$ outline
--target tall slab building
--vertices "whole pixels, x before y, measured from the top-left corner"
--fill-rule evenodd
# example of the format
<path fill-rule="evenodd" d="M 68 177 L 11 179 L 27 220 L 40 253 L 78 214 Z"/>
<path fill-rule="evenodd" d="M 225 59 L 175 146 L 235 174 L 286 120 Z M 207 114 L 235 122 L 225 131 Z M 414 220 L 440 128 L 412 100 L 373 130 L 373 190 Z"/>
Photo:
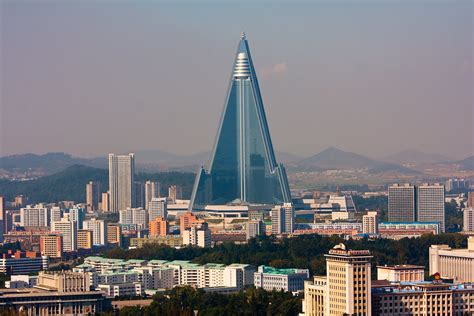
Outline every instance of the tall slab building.
<path fill-rule="evenodd" d="M 238 47 L 226 100 L 208 171 L 202 166 L 197 175 L 192 194 L 190 207 L 194 210 L 204 209 L 206 205 L 245 204 L 279 204 L 292 202 L 286 173 L 283 165 L 277 164 L 271 140 L 259 86 L 251 56 L 248 41 L 243 33 Z"/>
<path fill-rule="evenodd" d="M 116 212 L 132 207 L 134 192 L 133 188 L 134 178 L 134 154 L 132 153 L 126 155 L 109 154 L 109 211 Z"/>

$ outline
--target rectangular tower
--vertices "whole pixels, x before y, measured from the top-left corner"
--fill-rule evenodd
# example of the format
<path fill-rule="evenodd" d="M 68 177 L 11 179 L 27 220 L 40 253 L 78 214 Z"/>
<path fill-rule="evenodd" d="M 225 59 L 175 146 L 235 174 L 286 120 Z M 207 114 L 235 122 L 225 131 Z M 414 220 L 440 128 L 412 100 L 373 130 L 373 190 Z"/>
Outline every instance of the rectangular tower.
<path fill-rule="evenodd" d="M 109 190 L 110 194 L 109 201 L 110 202 L 109 209 L 112 212 L 117 212 L 132 207 L 133 198 L 134 168 L 134 154 L 132 153 L 126 155 L 109 154 Z"/>
<path fill-rule="evenodd" d="M 420 222 L 439 222 L 440 226 L 441 232 L 445 232 L 445 190 L 444 186 L 438 183 L 430 185 L 430 184 L 425 183 L 417 187 L 417 220 Z"/>
<path fill-rule="evenodd" d="M 99 206 L 100 196 L 100 186 L 99 182 L 95 181 L 90 181 L 90 182 L 86 184 L 86 204 L 94 210 L 98 210 Z"/>
<path fill-rule="evenodd" d="M 146 209 L 149 209 L 149 202 L 154 198 L 159 198 L 160 196 L 160 192 L 161 188 L 159 182 L 151 181 L 146 181 L 145 186 L 145 200 L 146 206 L 145 204 Z"/>
<path fill-rule="evenodd" d="M 416 193 L 415 186 L 407 183 L 402 185 L 398 184 L 391 185 L 388 189 L 389 196 L 388 197 L 388 218 L 390 222 L 415 222 L 416 198 Z"/>

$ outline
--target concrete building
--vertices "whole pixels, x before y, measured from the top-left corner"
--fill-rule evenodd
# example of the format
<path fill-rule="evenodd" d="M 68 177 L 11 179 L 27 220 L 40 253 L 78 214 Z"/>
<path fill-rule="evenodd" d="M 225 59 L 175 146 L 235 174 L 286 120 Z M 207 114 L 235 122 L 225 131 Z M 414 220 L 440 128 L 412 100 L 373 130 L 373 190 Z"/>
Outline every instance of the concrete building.
<path fill-rule="evenodd" d="M 132 224 L 136 225 L 138 230 L 145 229 L 149 228 L 148 227 L 148 214 L 146 210 L 141 208 L 126 208 L 128 209 L 120 210 L 119 214 L 119 223 L 128 225 Z"/>
<path fill-rule="evenodd" d="M 446 192 L 448 192 L 459 189 L 469 189 L 471 183 L 469 180 L 454 178 L 450 179 L 449 179 L 445 181 Z"/>
<path fill-rule="evenodd" d="M 185 246 L 189 245 L 201 247 L 211 247 L 211 232 L 208 228 L 207 223 L 202 223 L 199 225 L 195 225 L 191 227 L 186 229 L 182 232 L 183 244 Z"/>
<path fill-rule="evenodd" d="M 182 199 L 182 190 L 181 186 L 177 185 L 170 185 L 168 189 L 168 197 L 172 204 L 176 203 L 176 200 L 178 200 Z"/>
<path fill-rule="evenodd" d="M 93 243 L 93 233 L 91 230 L 87 229 L 80 229 L 82 230 L 78 230 L 77 237 L 77 249 L 92 249 Z"/>
<path fill-rule="evenodd" d="M 341 315 L 345 313 L 349 315 L 371 315 L 371 268 L 370 261 L 372 257 L 368 250 L 347 250 L 345 245 L 341 244 L 336 246 L 325 255 L 327 267 L 327 284 L 326 309 L 327 315 Z"/>
<path fill-rule="evenodd" d="M 395 184 L 388 187 L 388 218 L 390 222 L 414 222 L 416 218 L 416 190 L 414 185 L 408 183 L 403 185 L 399 184 Z"/>
<path fill-rule="evenodd" d="M 250 220 L 247 222 L 246 229 L 246 239 L 248 240 L 252 238 L 254 238 L 261 235 L 265 235 L 266 230 L 266 226 L 263 220 Z"/>
<path fill-rule="evenodd" d="M 42 204 L 38 204 L 34 206 L 29 205 L 25 208 L 20 208 L 20 225 L 24 227 L 50 227 L 50 210 Z"/>
<path fill-rule="evenodd" d="M 453 285 L 449 284 L 423 282 L 425 283 L 399 283 L 382 286 L 372 287 L 372 315 L 377 316 L 407 315 L 438 316 L 474 315 L 474 288 L 472 284 Z"/>
<path fill-rule="evenodd" d="M 169 231 L 169 226 L 168 221 L 161 217 L 156 217 L 156 218 L 150 221 L 149 224 L 149 233 L 150 237 L 159 236 L 167 236 Z"/>
<path fill-rule="evenodd" d="M 101 208 L 100 208 L 102 212 L 109 212 L 110 210 L 109 206 L 110 204 L 110 199 L 109 192 L 103 192 L 101 198 Z"/>
<path fill-rule="evenodd" d="M 473 208 L 474 208 L 474 191 L 472 190 L 470 190 L 467 195 L 467 206 Z"/>
<path fill-rule="evenodd" d="M 145 197 L 145 185 L 143 182 L 135 181 L 133 184 L 133 199 L 132 204 L 134 208 L 145 208 L 146 204 Z"/>
<path fill-rule="evenodd" d="M 109 297 L 113 298 L 125 296 L 142 296 L 143 292 L 142 286 L 140 282 L 135 282 L 133 283 L 108 284 L 102 284 L 98 285 L 97 289 L 105 293 Z"/>
<path fill-rule="evenodd" d="M 10 277 L 10 281 L 5 281 L 5 288 L 14 289 L 31 288 L 37 285 L 38 280 L 38 276 L 22 275 L 13 275 Z"/>
<path fill-rule="evenodd" d="M 100 183 L 96 181 L 91 181 L 86 184 L 86 205 L 92 209 L 90 210 L 98 210 L 101 196 L 100 195 L 101 190 L 100 189 Z"/>
<path fill-rule="evenodd" d="M 453 279 L 455 283 L 474 282 L 474 237 L 468 237 L 468 249 L 453 249 L 447 245 L 432 245 L 429 249 L 429 270 L 430 276 L 438 272 L 442 278 Z"/>
<path fill-rule="evenodd" d="M 277 291 L 298 292 L 304 290 L 304 281 L 309 278 L 309 269 L 279 269 L 271 267 L 265 266 L 259 266 L 257 270 L 254 274 L 254 286 L 257 288 L 262 288 L 267 291 L 271 291 L 275 290 Z"/>
<path fill-rule="evenodd" d="M 179 218 L 180 226 L 180 230 L 181 234 L 188 228 L 193 227 L 191 226 L 196 225 L 202 223 L 202 221 L 197 218 L 194 214 L 190 212 L 186 212 L 186 213 L 180 216 Z"/>
<path fill-rule="evenodd" d="M 160 196 L 161 186 L 159 182 L 151 181 L 146 181 L 145 184 L 145 201 L 146 205 L 145 207 L 148 211 L 149 209 L 149 202 L 154 198 L 160 198 Z"/>
<path fill-rule="evenodd" d="M 41 271 L 38 275 L 38 282 L 37 287 L 45 289 L 53 289 L 59 292 L 65 293 L 68 292 L 85 292 L 90 291 L 90 279 L 88 273 L 76 273 L 71 271 L 53 272 L 49 272 Z"/>
<path fill-rule="evenodd" d="M 61 234 L 57 233 L 51 233 L 53 234 L 42 235 L 40 238 L 40 250 L 42 255 L 45 256 L 52 258 L 62 258 L 63 250 L 63 237 Z"/>
<path fill-rule="evenodd" d="M 83 229 L 83 222 L 85 218 L 86 209 L 83 207 L 79 205 L 77 205 L 74 207 L 69 209 L 68 216 L 69 214 L 69 220 L 75 221 L 78 229 Z"/>
<path fill-rule="evenodd" d="M 276 206 L 272 209 L 271 213 L 272 225 L 272 234 L 292 233 L 294 229 L 294 208 L 292 203 L 285 203 L 282 205 Z"/>
<path fill-rule="evenodd" d="M 14 252 L 10 251 L 6 254 L 3 254 L 0 260 L 0 272 L 9 275 L 20 275 L 25 274 L 36 273 L 39 271 L 48 269 L 48 256 L 41 256 L 40 253 L 29 251 L 24 252 L 22 251 L 18 251 Z"/>
<path fill-rule="evenodd" d="M 121 236 L 122 230 L 120 225 L 118 224 L 108 224 L 107 227 L 107 243 L 110 244 L 114 244 L 118 246 L 122 245 L 121 244 Z"/>
<path fill-rule="evenodd" d="M 439 222 L 440 226 L 441 232 L 445 232 L 445 190 L 444 186 L 438 183 L 432 184 L 424 183 L 424 184 L 417 186 L 417 222 Z"/>
<path fill-rule="evenodd" d="M 391 239 L 398 239 L 407 238 L 420 237 L 424 234 L 434 234 L 436 235 L 440 233 L 440 222 L 422 222 L 383 222 L 379 224 L 379 233 L 381 237 Z"/>
<path fill-rule="evenodd" d="M 109 154 L 109 191 L 110 197 L 109 201 L 110 203 L 109 208 L 111 212 L 117 212 L 133 207 L 133 186 L 134 180 L 135 158 L 133 153 L 126 155 Z"/>
<path fill-rule="evenodd" d="M 386 280 L 390 282 L 424 282 L 424 266 L 408 265 L 394 265 L 390 266 L 384 265 L 386 266 L 377 266 L 377 280 Z"/>
<path fill-rule="evenodd" d="M 50 211 L 50 223 L 55 221 L 59 221 L 62 219 L 63 215 L 63 209 L 57 206 L 53 207 L 52 207 Z"/>
<path fill-rule="evenodd" d="M 148 209 L 149 219 L 150 221 L 156 218 L 157 217 L 161 217 L 165 219 L 167 219 L 167 199 L 165 198 L 155 198 L 155 197 L 148 201 L 148 206 L 147 211 Z"/>
<path fill-rule="evenodd" d="M 142 237 L 144 238 L 131 238 L 130 241 L 130 247 L 134 247 L 139 248 L 146 246 L 148 244 L 159 244 L 166 245 L 172 247 L 182 247 L 183 245 L 183 240 L 182 236 L 178 235 L 171 235 L 165 236 L 153 235 L 155 236 L 150 236 L 150 238 Z"/>
<path fill-rule="evenodd" d="M 94 246 L 95 245 L 101 246 L 106 244 L 107 242 L 107 233 L 106 229 L 107 227 L 104 221 L 105 220 L 99 220 L 95 218 L 91 218 L 93 219 L 83 221 L 83 229 L 92 231 L 93 236 L 92 240 Z"/>
<path fill-rule="evenodd" d="M 377 234 L 378 232 L 377 212 L 375 211 L 371 211 L 373 212 L 367 212 L 367 214 L 363 215 L 362 222 L 362 232 L 365 234 Z"/>
<path fill-rule="evenodd" d="M 471 207 L 465 208 L 463 212 L 463 231 L 466 232 L 474 232 L 474 209 L 471 205 Z"/>
<path fill-rule="evenodd" d="M 68 252 L 77 250 L 77 225 L 75 221 L 69 220 L 64 218 L 60 221 L 52 222 L 51 231 L 55 233 L 60 233 L 63 237 L 63 251 Z"/>
<path fill-rule="evenodd" d="M 327 276 L 314 276 L 312 280 L 306 281 L 304 283 L 304 298 L 302 304 L 302 311 L 301 316 L 326 316 L 326 309 L 329 307 L 326 307 L 327 293 Z"/>

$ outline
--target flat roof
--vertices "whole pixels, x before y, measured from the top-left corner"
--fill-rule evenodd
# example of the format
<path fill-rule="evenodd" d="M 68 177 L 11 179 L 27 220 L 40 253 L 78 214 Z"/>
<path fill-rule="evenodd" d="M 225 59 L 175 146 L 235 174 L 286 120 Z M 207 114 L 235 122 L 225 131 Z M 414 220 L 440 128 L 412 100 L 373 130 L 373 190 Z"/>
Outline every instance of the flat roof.
<path fill-rule="evenodd" d="M 377 266 L 377 268 L 381 268 L 385 269 L 396 270 L 419 269 L 423 269 L 424 271 L 425 266 L 421 266 L 406 264 L 402 264 L 404 265 L 393 265 Z"/>

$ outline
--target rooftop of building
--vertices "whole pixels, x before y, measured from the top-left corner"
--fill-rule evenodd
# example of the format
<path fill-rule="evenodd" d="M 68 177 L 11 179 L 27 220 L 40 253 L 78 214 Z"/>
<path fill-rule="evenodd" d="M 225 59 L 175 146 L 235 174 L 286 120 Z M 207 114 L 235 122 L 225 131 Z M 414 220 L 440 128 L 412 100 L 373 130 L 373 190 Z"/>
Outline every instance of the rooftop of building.
<path fill-rule="evenodd" d="M 329 254 L 324 256 L 338 256 L 355 257 L 353 256 L 362 257 L 370 257 L 370 251 L 368 250 L 351 250 L 346 249 L 346 246 L 342 243 L 340 243 L 332 248 L 329 252 Z"/>
<path fill-rule="evenodd" d="M 412 265 L 408 264 L 404 264 L 400 265 L 393 265 L 377 266 L 377 268 L 380 268 L 394 270 L 417 270 L 421 269 L 424 270 L 425 266 Z"/>
<path fill-rule="evenodd" d="M 291 268 L 276 268 L 268 266 L 259 266 L 259 272 L 261 269 L 263 273 L 268 274 L 288 275 L 291 275 L 297 273 L 301 273 L 301 269 Z"/>
<path fill-rule="evenodd" d="M 453 284 L 445 283 L 440 283 L 433 281 L 409 282 L 405 282 L 391 283 L 387 281 L 390 284 L 383 285 L 372 282 L 372 292 L 381 293 L 418 293 L 430 291 L 456 291 L 465 290 L 474 291 L 474 283 Z"/>

